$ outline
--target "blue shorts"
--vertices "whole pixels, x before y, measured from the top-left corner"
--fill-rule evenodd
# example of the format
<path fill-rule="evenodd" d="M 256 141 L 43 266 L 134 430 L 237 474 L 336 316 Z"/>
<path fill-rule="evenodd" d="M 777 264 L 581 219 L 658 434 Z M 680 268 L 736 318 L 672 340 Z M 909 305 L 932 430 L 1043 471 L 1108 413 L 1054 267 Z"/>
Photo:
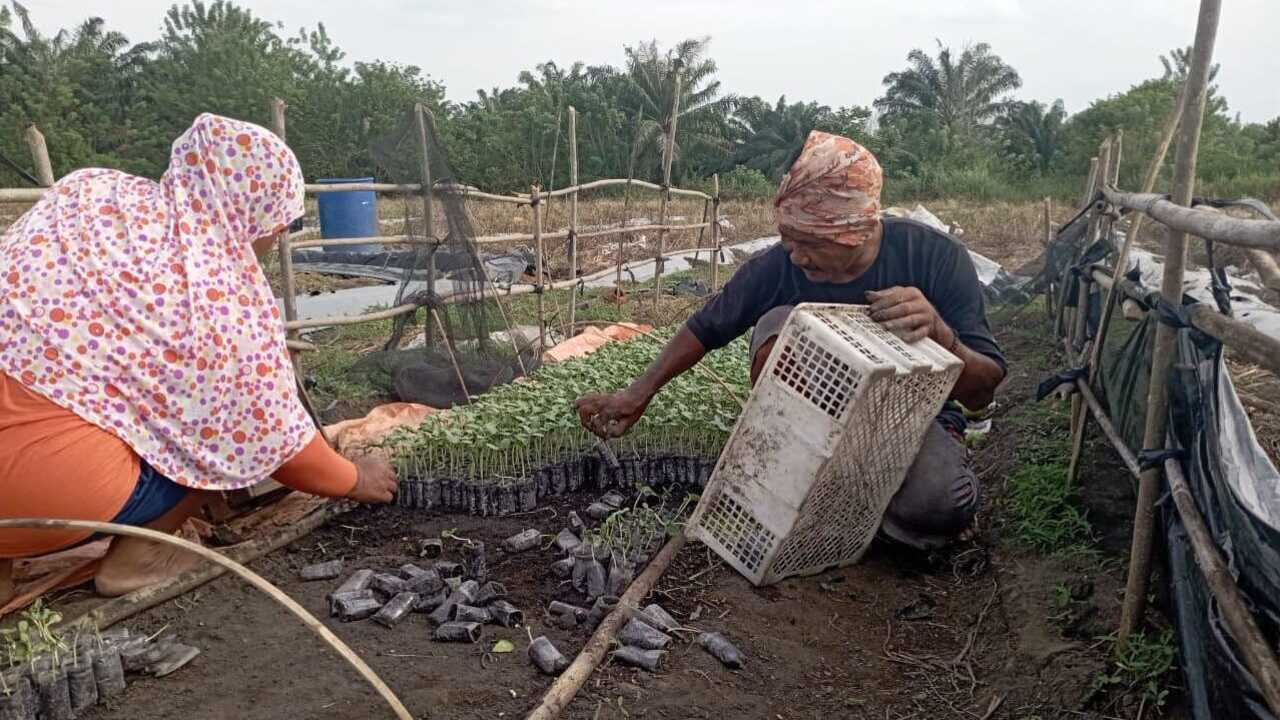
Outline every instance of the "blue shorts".
<path fill-rule="evenodd" d="M 174 482 L 161 474 L 144 461 L 141 461 L 141 469 L 137 484 L 124 506 L 111 522 L 124 525 L 141 526 L 154 521 L 175 507 L 187 494 L 188 488 Z"/>

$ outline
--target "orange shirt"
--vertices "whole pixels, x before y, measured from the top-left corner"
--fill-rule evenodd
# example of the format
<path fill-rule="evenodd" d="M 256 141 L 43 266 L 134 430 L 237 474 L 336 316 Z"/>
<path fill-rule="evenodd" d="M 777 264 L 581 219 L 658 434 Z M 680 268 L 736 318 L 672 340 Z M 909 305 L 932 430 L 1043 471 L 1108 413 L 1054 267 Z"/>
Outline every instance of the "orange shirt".
<path fill-rule="evenodd" d="M 109 521 L 121 511 L 136 485 L 142 464 L 138 455 L 118 437 L 24 387 L 17 381 L 0 372 L 0 517 L 49 517 Z M 347 495 L 356 486 L 356 466 L 335 452 L 318 432 L 313 441 L 274 473 L 275 479 L 289 488 L 318 495 L 336 497 Z M 40 555 L 74 544 L 91 535 L 88 531 L 38 529 L 20 530 L 0 530 L 0 558 Z"/>

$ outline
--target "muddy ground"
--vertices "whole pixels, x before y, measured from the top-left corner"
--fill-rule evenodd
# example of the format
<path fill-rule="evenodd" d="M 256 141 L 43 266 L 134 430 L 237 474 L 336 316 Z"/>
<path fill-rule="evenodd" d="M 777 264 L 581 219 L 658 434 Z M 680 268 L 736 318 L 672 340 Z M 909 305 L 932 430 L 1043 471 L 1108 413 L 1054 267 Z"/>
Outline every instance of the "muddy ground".
<path fill-rule="evenodd" d="M 975 452 L 975 463 L 989 493 L 978 540 L 931 557 L 877 544 L 858 566 L 755 589 L 696 542 L 684 547 L 652 596 L 689 626 L 723 632 L 737 642 L 748 658 L 744 670 L 729 672 L 687 638 L 677 644 L 658 673 L 609 665 L 598 670 L 564 715 L 570 718 L 1073 718 L 1154 717 L 1135 693 L 1095 691 L 1118 614 L 1132 496 L 1127 476 L 1106 450 L 1092 443 L 1080 491 L 1095 532 L 1095 552 L 1042 554 L 1020 545 L 1009 526 L 1005 484 L 1036 440 L 1067 432 L 1029 399 L 1034 383 L 1057 362 L 1040 332 L 1042 312 L 994 323 L 1012 362 L 992 435 Z M 558 532 L 569 509 L 592 499 L 584 493 L 546 511 L 520 517 L 489 519 L 387 508 L 362 509 L 344 516 L 293 546 L 255 562 L 254 567 L 317 615 L 369 662 L 418 718 L 519 718 L 536 705 L 551 681 L 537 673 L 526 659 L 527 631 L 487 626 L 480 645 L 433 643 L 425 615 L 415 615 L 393 630 L 367 622 L 345 624 L 326 618 L 324 597 L 339 581 L 301 583 L 295 576 L 302 564 L 339 557 L 354 567 L 392 568 L 413 559 L 414 540 L 450 529 L 496 548 L 501 539 L 527 527 Z M 387 715 L 382 703 L 336 655 L 276 605 L 241 583 L 223 579 L 130 621 L 137 630 L 170 633 L 202 648 L 203 655 L 168 679 L 137 679 L 120 701 L 99 708 L 88 718 L 359 717 Z M 569 656 L 587 640 L 585 632 L 549 628 L 540 610 L 552 599 L 577 600 L 549 571 L 553 550 L 537 550 L 511 557 L 491 550 L 492 575 L 507 585 L 513 602 L 525 610 L 533 635 L 546 634 Z M 497 639 L 511 639 L 517 652 L 485 655 Z M 1175 689 L 1165 716 L 1179 716 Z M 1054 603 L 1055 590 L 1072 598 Z"/>

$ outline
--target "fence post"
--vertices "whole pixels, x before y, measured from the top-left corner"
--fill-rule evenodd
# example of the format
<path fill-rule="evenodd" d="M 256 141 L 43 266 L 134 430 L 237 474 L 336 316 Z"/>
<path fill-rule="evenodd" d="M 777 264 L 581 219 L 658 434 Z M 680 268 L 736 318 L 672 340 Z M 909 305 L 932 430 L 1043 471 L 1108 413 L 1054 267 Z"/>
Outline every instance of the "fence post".
<path fill-rule="evenodd" d="M 1096 193 L 1097 189 L 1096 182 L 1096 174 L 1100 159 L 1096 156 L 1091 159 L 1086 182 L 1085 193 L 1081 201 L 1080 206 L 1081 211 L 1090 202 Z"/>
<path fill-rule="evenodd" d="M 570 219 L 568 233 L 569 279 L 576 279 L 578 275 L 578 244 L 577 239 L 579 191 L 578 162 L 578 152 L 576 135 L 577 117 L 576 109 L 569 105 L 568 110 L 569 131 L 570 183 L 574 188 L 570 200 Z M 577 282 L 571 286 L 569 305 L 567 338 L 574 334 L 576 327 Z"/>
<path fill-rule="evenodd" d="M 52 186 L 55 180 L 53 173 L 45 139 L 34 123 L 27 126 L 25 132 L 25 138 L 29 147 L 39 183 L 42 187 Z"/>
<path fill-rule="evenodd" d="M 1176 157 L 1172 201 L 1189 207 L 1194 192 L 1196 163 L 1211 62 L 1221 8 L 1221 0 L 1201 0 L 1194 46 L 1185 89 L 1185 102 Z M 1160 469 L 1156 467 L 1144 471 L 1140 480 L 1126 587 L 1118 638 L 1120 648 L 1124 648 L 1139 625 L 1145 612 L 1155 520 L 1155 502 L 1159 493 Z M 1176 354 L 1176 330 L 1162 323 L 1157 326 L 1149 385 L 1143 448 L 1164 448 L 1167 442 L 1166 432 L 1168 391 L 1167 379 Z M 1161 291 L 1164 300 L 1177 306 L 1181 304 L 1188 233 L 1171 229 L 1167 241 Z"/>
<path fill-rule="evenodd" d="M 428 121 L 427 117 L 428 111 L 422 103 L 416 103 L 414 111 L 420 156 L 420 177 L 423 212 L 422 228 L 423 238 L 428 244 L 428 265 L 427 286 L 428 296 L 434 306 L 436 296 L 435 257 L 437 246 L 434 230 L 433 214 L 434 212 L 432 195 L 433 183 L 430 161 L 427 128 Z M 428 348 L 434 343 L 434 326 L 430 323 L 425 323 L 425 341 Z M 447 335 L 444 340 L 448 342 Z"/>
<path fill-rule="evenodd" d="M 292 250 L 290 238 L 290 230 L 287 228 L 277 235 L 276 242 L 280 265 L 282 301 L 286 323 L 298 319 L 296 299 L 296 279 L 292 261 Z M 281 98 L 273 97 L 268 102 L 268 107 L 272 132 L 287 143 L 286 119 L 287 104 Z M 299 354 L 291 349 L 289 353 L 297 376 L 302 377 L 302 368 Z M 285 336 L 290 340 L 299 340 L 302 332 L 290 329 Z"/>
<path fill-rule="evenodd" d="M 1142 193 L 1150 193 L 1153 189 L 1179 123 L 1182 116 L 1185 87 L 1185 83 L 1176 95 L 1175 104 L 1166 120 L 1158 146 L 1146 169 L 1142 189 Z M 1096 368 L 1101 358 L 1102 349 L 1119 296 L 1113 283 L 1102 306 L 1097 339 L 1094 346 L 1089 366 L 1089 374 L 1091 383 L 1096 377 Z M 1130 252 L 1137 240 L 1145 217 L 1144 213 L 1134 211 L 1130 229 L 1118 254 L 1113 274 L 1113 278 L 1119 278 L 1127 272 Z"/>
<path fill-rule="evenodd" d="M 1052 212 L 1052 199 L 1047 195 L 1043 200 L 1044 241 L 1044 245 L 1047 247 L 1052 243 L 1053 239 Z"/>
<path fill-rule="evenodd" d="M 1076 354 L 1078 347 L 1082 359 L 1087 330 L 1090 279 L 1080 273 L 1077 282 L 1077 300 L 1072 325 L 1069 329 L 1068 356 L 1069 362 L 1074 366 L 1078 361 Z M 1082 450 L 1088 414 L 1081 396 L 1077 393 L 1071 396 L 1070 429 L 1072 440 L 1071 461 L 1068 466 L 1067 482 L 1074 482 L 1078 468 L 1078 460 Z M 1093 196 L 1110 181 L 1118 154 L 1117 136 L 1108 136 L 1101 144 L 1099 151 L 1099 160 L 1093 183 Z M 1092 245 L 1104 224 L 1104 212 L 1096 207 L 1090 211 L 1088 226 L 1082 252 Z"/>
<path fill-rule="evenodd" d="M 546 337 L 544 267 L 544 252 L 542 236 L 542 225 L 540 191 L 539 186 L 535 184 L 531 187 L 530 202 L 532 217 L 532 233 L 534 238 L 535 252 L 535 271 L 537 276 L 535 282 L 535 292 L 537 296 L 537 311 L 539 327 L 539 354 L 546 350 Z"/>
<path fill-rule="evenodd" d="M 661 297 L 661 279 L 664 261 L 666 229 L 670 197 L 671 173 L 675 138 L 678 119 L 682 80 L 681 76 L 682 62 L 677 58 L 672 65 L 672 96 L 670 113 L 665 134 L 662 162 L 663 166 L 663 177 L 657 251 L 655 258 L 654 293 L 654 309 L 656 313 Z"/>
<path fill-rule="evenodd" d="M 1114 186 L 1118 185 L 1120 167 L 1122 156 L 1124 128 L 1117 128 L 1113 137 L 1112 146 L 1110 172 L 1107 179 L 1107 184 Z"/>
<path fill-rule="evenodd" d="M 711 243 L 712 247 L 711 266 L 711 293 L 713 294 L 717 291 L 719 274 L 718 266 L 721 252 L 720 227 L 718 221 L 720 210 L 720 190 L 718 173 L 712 175 L 712 189 L 713 187 L 711 222 Z"/>

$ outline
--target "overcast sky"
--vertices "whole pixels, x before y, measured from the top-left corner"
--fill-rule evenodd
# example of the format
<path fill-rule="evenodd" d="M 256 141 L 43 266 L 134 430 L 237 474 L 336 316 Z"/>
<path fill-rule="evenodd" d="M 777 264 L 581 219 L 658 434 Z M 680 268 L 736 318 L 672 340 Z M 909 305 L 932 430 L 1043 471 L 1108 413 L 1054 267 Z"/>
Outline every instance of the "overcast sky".
<path fill-rule="evenodd" d="M 545 60 L 622 65 L 624 44 L 655 38 L 665 46 L 689 36 L 711 35 L 711 50 L 726 92 L 822 102 L 828 105 L 870 104 L 881 92 L 883 75 L 902 68 L 912 47 L 933 48 L 935 38 L 953 47 L 983 41 L 1020 73 L 1024 83 L 1018 97 L 1048 101 L 1062 97 L 1070 113 L 1160 72 L 1157 54 L 1192 43 L 1199 0 L 745 0 L 258 0 L 241 2 L 266 19 L 282 22 L 289 34 L 322 21 L 350 60 L 387 59 L 415 65 L 446 85 L 451 101 L 473 100 L 476 89 L 513 85 L 519 72 Z M 1264 121 L 1280 115 L 1280 54 L 1273 42 L 1280 27 L 1280 0 L 1230 0 L 1224 4 L 1215 57 L 1223 66 L 1218 82 L 1233 111 L 1247 121 Z M 109 4 L 79 0 L 24 0 L 38 26 L 45 30 L 68 26 L 96 13 L 134 42 L 156 38 L 170 0 L 117 0 Z"/>

